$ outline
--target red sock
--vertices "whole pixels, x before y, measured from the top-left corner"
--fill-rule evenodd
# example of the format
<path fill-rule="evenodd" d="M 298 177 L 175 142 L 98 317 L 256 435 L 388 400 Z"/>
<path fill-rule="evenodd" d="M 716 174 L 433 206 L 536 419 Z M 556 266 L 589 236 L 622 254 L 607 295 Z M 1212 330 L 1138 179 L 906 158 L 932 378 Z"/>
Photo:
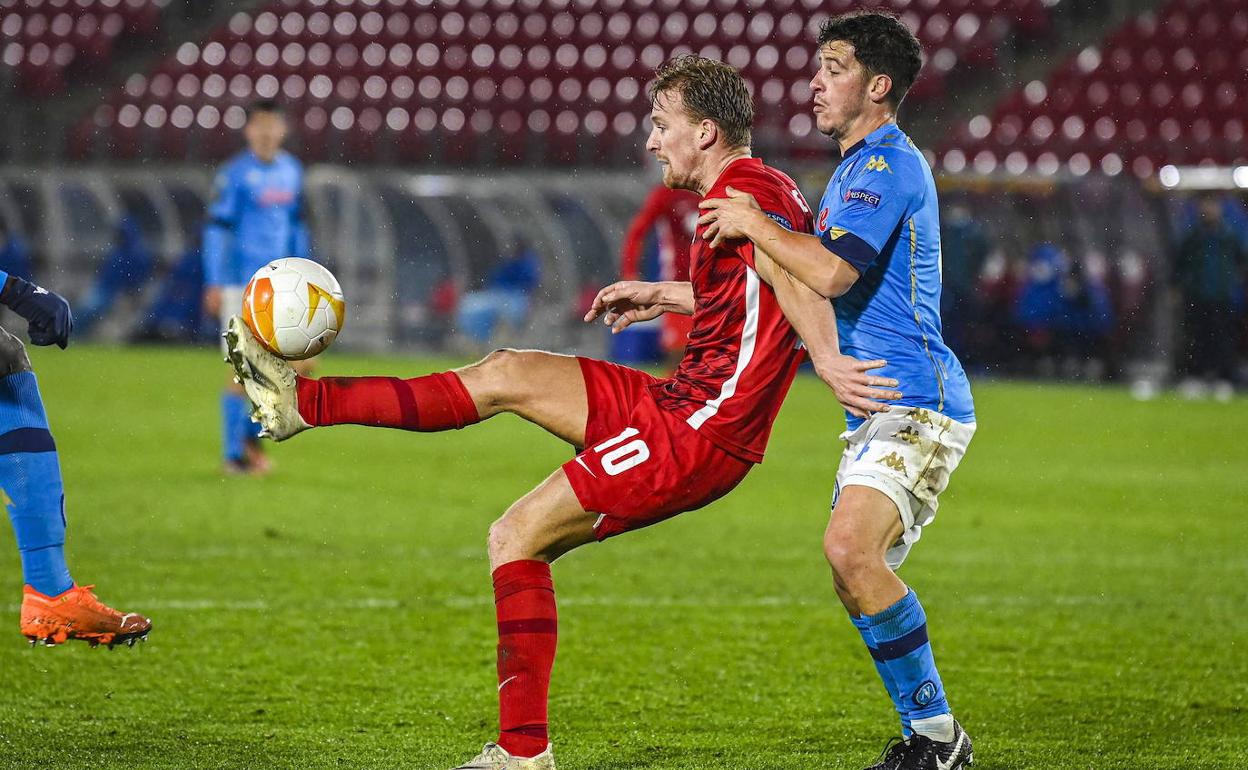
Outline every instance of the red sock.
<path fill-rule="evenodd" d="M 407 380 L 390 377 L 333 377 L 317 379 L 297 378 L 297 398 L 299 411 L 304 420 L 314 426 L 349 424 L 386 427 L 428 432 L 462 428 L 480 420 L 474 401 L 458 376 L 453 372 L 443 372 Z"/>
<path fill-rule="evenodd" d="M 499 680 L 500 734 L 498 744 L 515 757 L 533 757 L 544 751 L 548 743 L 547 697 L 557 641 L 557 612 L 549 563 L 533 560 L 520 560 L 502 565 L 494 571 L 493 578 L 499 634 L 497 671 Z"/>

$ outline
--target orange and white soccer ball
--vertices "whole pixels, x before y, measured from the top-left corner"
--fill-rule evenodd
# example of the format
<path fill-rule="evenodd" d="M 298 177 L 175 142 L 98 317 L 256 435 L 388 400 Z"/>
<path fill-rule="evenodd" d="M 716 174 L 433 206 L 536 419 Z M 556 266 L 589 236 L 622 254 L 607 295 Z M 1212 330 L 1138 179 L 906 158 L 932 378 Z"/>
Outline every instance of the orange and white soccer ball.
<path fill-rule="evenodd" d="M 255 273 L 244 290 L 242 316 L 247 326 L 266 349 L 284 359 L 299 360 L 316 356 L 328 347 L 342 329 L 345 319 L 345 300 L 339 283 L 328 269 L 310 260 L 291 257 L 270 262 Z"/>

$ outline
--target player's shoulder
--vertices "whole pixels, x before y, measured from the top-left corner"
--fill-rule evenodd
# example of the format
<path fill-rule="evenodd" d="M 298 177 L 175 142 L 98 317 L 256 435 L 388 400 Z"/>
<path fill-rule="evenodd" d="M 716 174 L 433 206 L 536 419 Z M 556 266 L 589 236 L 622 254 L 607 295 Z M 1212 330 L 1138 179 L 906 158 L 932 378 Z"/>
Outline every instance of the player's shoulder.
<path fill-rule="evenodd" d="M 860 150 L 862 156 L 855 165 L 856 176 L 860 178 L 873 176 L 887 178 L 893 184 L 910 180 L 923 180 L 927 175 L 927 164 L 922 154 L 909 138 L 902 131 L 898 130 L 886 134 L 876 141 L 868 144 Z"/>
<path fill-rule="evenodd" d="M 302 172 L 303 168 L 302 162 L 293 154 L 286 150 L 281 150 L 279 153 L 278 158 L 281 163 L 296 170 L 297 171 Z"/>
<path fill-rule="evenodd" d="M 783 173 L 763 163 L 760 159 L 751 158 L 734 162 L 721 176 L 706 197 L 713 198 L 726 196 L 726 188 L 730 186 L 737 190 L 751 194 L 762 204 L 769 202 L 775 204 L 788 201 L 790 197 L 790 190 L 797 189 L 797 185 Z"/>

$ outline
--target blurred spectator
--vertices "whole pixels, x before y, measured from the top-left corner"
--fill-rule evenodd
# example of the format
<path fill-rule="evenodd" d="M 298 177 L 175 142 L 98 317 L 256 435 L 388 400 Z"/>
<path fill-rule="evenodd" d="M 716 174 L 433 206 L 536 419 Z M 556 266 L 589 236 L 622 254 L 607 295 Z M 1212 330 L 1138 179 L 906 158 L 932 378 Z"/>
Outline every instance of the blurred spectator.
<path fill-rule="evenodd" d="M 1043 243 L 1036 246 L 1028 256 L 1026 272 L 1015 308 L 1015 320 L 1022 329 L 1024 347 L 1040 372 L 1051 374 L 1058 350 L 1057 335 L 1064 313 L 1061 284 L 1062 274 L 1065 268 L 1065 256 L 1055 245 Z"/>
<path fill-rule="evenodd" d="M 1105 374 L 1114 317 L 1109 287 L 1106 280 L 1108 267 L 1103 254 L 1091 253 L 1082 260 L 1069 262 L 1062 278 L 1061 291 L 1064 314 L 1059 327 L 1059 346 L 1066 374 L 1077 377 L 1082 376 L 1100 380 Z"/>
<path fill-rule="evenodd" d="M 1236 366 L 1238 322 L 1236 317 L 1243 303 L 1243 283 L 1247 258 L 1237 234 L 1225 221 L 1223 203 L 1218 195 L 1204 195 L 1198 201 L 1198 219 L 1192 228 L 1182 239 L 1175 254 L 1172 279 L 1182 307 L 1182 343 L 1178 370 L 1181 376 L 1180 393 L 1188 398 L 1200 398 L 1211 390 L 1218 400 L 1229 400 L 1233 394 Z"/>
<path fill-rule="evenodd" d="M 33 281 L 33 268 L 29 249 L 23 238 L 15 232 L 9 231 L 3 220 L 0 220 L 0 270 L 28 281 Z"/>
<path fill-rule="evenodd" d="M 941 304 L 941 316 L 944 338 L 965 365 L 972 368 L 981 363 L 983 352 L 973 337 L 981 326 L 984 306 L 978 284 L 990 250 L 988 239 L 982 227 L 972 216 L 968 206 L 960 203 L 951 206 L 942 218 L 941 229 L 942 279 Z"/>
<path fill-rule="evenodd" d="M 138 341 L 185 342 L 195 340 L 215 331 L 218 323 L 215 318 L 205 322 L 202 305 L 204 282 L 202 255 L 197 247 L 186 251 L 171 271 L 161 283 L 152 302 L 144 314 L 143 321 L 135 335 Z"/>
<path fill-rule="evenodd" d="M 105 257 L 97 273 L 95 282 L 85 301 L 81 303 L 76 320 L 80 334 L 87 334 L 96 323 L 106 315 L 123 294 L 138 294 L 150 278 L 154 265 L 154 257 L 144 244 L 137 220 L 133 216 L 127 215 L 119 221 L 115 244 Z"/>
<path fill-rule="evenodd" d="M 653 188 L 630 223 L 621 248 L 620 278 L 624 280 L 688 281 L 690 268 L 690 247 L 695 233 L 700 196 L 689 191 L 672 189 L 660 184 Z M 662 328 L 661 345 L 673 365 L 683 354 L 692 324 L 692 317 L 668 312 L 661 317 Z M 642 259 L 643 246 L 652 232 L 656 236 L 657 252 L 657 264 L 653 270 L 643 270 Z"/>
<path fill-rule="evenodd" d="M 516 251 L 493 269 L 483 289 L 465 293 L 458 303 L 457 322 L 458 331 L 476 345 L 482 347 L 491 345 L 500 324 L 512 332 L 522 328 L 529 315 L 531 295 L 540 282 L 540 256 L 522 237 L 516 237 Z"/>

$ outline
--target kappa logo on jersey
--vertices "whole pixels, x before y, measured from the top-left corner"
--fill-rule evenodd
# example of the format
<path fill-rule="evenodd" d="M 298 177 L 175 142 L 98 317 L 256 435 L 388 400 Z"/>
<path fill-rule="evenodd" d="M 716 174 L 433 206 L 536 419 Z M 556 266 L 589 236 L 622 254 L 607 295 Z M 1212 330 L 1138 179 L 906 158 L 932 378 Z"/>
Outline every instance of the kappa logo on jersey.
<path fill-rule="evenodd" d="M 882 155 L 874 155 L 869 158 L 865 168 L 869 171 L 888 171 L 891 175 L 892 171 L 888 163 Z"/>
<path fill-rule="evenodd" d="M 844 194 L 844 202 L 859 201 L 873 208 L 877 208 L 881 201 L 881 195 L 864 189 L 851 189 Z"/>
<path fill-rule="evenodd" d="M 763 213 L 769 218 L 786 229 L 792 231 L 793 229 L 792 225 L 789 220 L 780 214 L 767 211 Z"/>

